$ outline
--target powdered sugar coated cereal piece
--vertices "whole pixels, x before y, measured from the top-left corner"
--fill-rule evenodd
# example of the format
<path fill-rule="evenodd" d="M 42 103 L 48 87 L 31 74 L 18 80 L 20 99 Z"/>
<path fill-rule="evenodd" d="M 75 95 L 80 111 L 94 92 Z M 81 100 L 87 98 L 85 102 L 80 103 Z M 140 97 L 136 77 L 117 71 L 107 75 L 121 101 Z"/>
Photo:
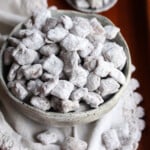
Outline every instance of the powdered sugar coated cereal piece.
<path fill-rule="evenodd" d="M 105 58 L 105 59 L 113 63 L 115 67 L 121 70 L 123 69 L 126 63 L 127 59 L 126 55 L 123 49 L 124 48 L 120 46 L 115 43 L 110 43 L 108 43 L 108 45 L 110 44 L 109 48 L 105 49 L 105 45 L 104 47 L 105 51 L 104 49 L 103 54 Z M 111 45 L 112 47 L 111 46 L 110 48 Z"/>
<path fill-rule="evenodd" d="M 87 148 L 87 143 L 79 139 L 71 137 L 67 137 L 62 145 L 62 150 L 86 150 Z"/>
<path fill-rule="evenodd" d="M 75 101 L 79 101 L 80 100 L 88 94 L 88 89 L 86 88 L 77 88 L 79 89 L 75 89 L 71 94 L 71 100 Z"/>
<path fill-rule="evenodd" d="M 113 67 L 113 64 L 109 62 L 104 61 L 103 57 L 100 57 L 98 60 L 98 64 L 95 70 L 94 71 L 95 74 L 101 77 L 105 77 L 108 76 L 108 75 Z"/>
<path fill-rule="evenodd" d="M 58 78 L 54 78 L 54 80 L 50 80 L 46 82 L 44 82 L 41 86 L 40 91 L 40 95 L 41 97 L 49 95 L 52 89 L 55 89 L 53 88 L 57 85 L 58 81 Z"/>
<path fill-rule="evenodd" d="M 44 44 L 44 39 L 41 34 L 38 30 L 36 32 L 36 30 L 33 32 L 34 33 L 29 36 L 23 39 L 22 42 L 26 47 L 33 50 L 37 50 L 41 48 Z"/>
<path fill-rule="evenodd" d="M 86 43 L 86 48 L 80 51 L 79 52 L 80 57 L 85 58 L 94 50 L 94 46 L 87 40 L 86 41 L 87 45 Z"/>
<path fill-rule="evenodd" d="M 49 110 L 51 106 L 50 105 L 50 101 L 48 99 L 39 97 L 37 96 L 33 97 L 32 97 L 30 101 L 30 104 L 36 108 L 37 108 L 41 110 L 45 111 Z"/>
<path fill-rule="evenodd" d="M 87 82 L 87 77 L 89 73 L 89 72 L 82 67 L 81 66 L 77 66 L 79 67 L 74 68 L 71 75 L 70 80 L 70 82 L 77 86 L 78 87 L 83 87 Z"/>
<path fill-rule="evenodd" d="M 17 71 L 18 70 L 20 66 L 16 63 L 13 63 L 9 71 L 7 78 L 8 81 L 13 81 L 15 79 Z"/>
<path fill-rule="evenodd" d="M 23 100 L 28 96 L 28 92 L 23 85 L 19 82 L 14 82 L 14 84 L 11 88 L 11 90 L 14 96 L 15 96 L 21 100 Z"/>
<path fill-rule="evenodd" d="M 69 16 L 63 15 L 60 17 L 60 23 L 61 21 L 65 29 L 69 30 L 70 29 L 73 27 L 73 21 L 72 20 Z"/>
<path fill-rule="evenodd" d="M 54 55 L 58 54 L 59 50 L 60 49 L 58 45 L 54 43 L 50 44 L 48 44 L 43 46 L 40 50 L 40 53 L 45 56 L 50 56 L 52 54 L 56 54 Z"/>
<path fill-rule="evenodd" d="M 53 54 L 51 55 L 47 58 L 45 60 L 43 63 L 43 69 L 50 73 L 50 74 L 57 75 L 58 75 L 62 72 L 63 68 L 63 64 L 62 60 L 57 57 Z"/>
<path fill-rule="evenodd" d="M 38 29 L 41 29 L 46 22 L 47 19 L 51 17 L 51 12 L 47 9 L 36 9 L 33 13 L 34 22 L 34 26 Z"/>
<path fill-rule="evenodd" d="M 71 82 L 63 80 L 59 80 L 58 84 L 56 85 L 54 89 L 52 89 L 51 94 L 52 95 L 57 97 L 61 99 L 69 99 L 70 95 L 74 88 L 74 86 Z"/>
<path fill-rule="evenodd" d="M 43 132 L 37 135 L 37 137 L 36 137 L 38 141 L 40 141 L 42 144 L 47 145 L 57 143 L 58 139 L 57 134 L 54 132 L 48 131 L 44 131 L 46 132 Z"/>
<path fill-rule="evenodd" d="M 123 85 L 126 83 L 126 78 L 124 74 L 119 70 L 115 68 L 112 68 L 110 71 L 109 75 L 113 78 L 118 82 Z"/>
<path fill-rule="evenodd" d="M 75 51 L 72 52 L 71 50 L 71 52 L 63 50 L 62 50 L 60 54 L 60 56 L 64 63 L 64 67 L 63 70 L 66 75 L 70 75 L 73 69 L 73 68 L 77 67 L 80 61 L 80 58 L 77 52 Z"/>
<path fill-rule="evenodd" d="M 101 104 L 104 102 L 104 101 L 100 95 L 94 92 L 87 92 L 89 93 L 85 96 L 84 96 L 83 100 L 89 105 L 91 106 L 89 107 L 96 108 Z"/>
<path fill-rule="evenodd" d="M 42 65 L 40 64 L 35 64 L 33 65 L 32 65 L 24 69 L 23 72 L 24 75 L 27 80 L 31 79 L 35 79 L 40 77 L 41 76 L 43 72 Z"/>
<path fill-rule="evenodd" d="M 107 79 L 102 79 L 101 82 L 100 87 L 101 95 L 104 97 L 115 93 L 118 92 L 118 91 L 120 87 L 120 86 L 117 81 L 116 81 L 112 78 L 105 78 Z"/>
<path fill-rule="evenodd" d="M 100 34 L 104 35 L 105 34 L 105 30 L 101 23 L 100 24 L 100 20 L 99 22 L 96 18 L 92 18 L 90 21 L 90 23 L 92 27 L 94 32 L 100 35 Z"/>
<path fill-rule="evenodd" d="M 101 81 L 100 77 L 95 74 L 96 73 L 91 72 L 88 76 L 87 78 L 87 82 L 86 86 L 88 89 L 88 91 L 95 91 L 100 85 L 100 79 Z"/>
<path fill-rule="evenodd" d="M 103 0 L 88 0 L 90 4 L 91 8 L 97 9 L 98 8 L 102 8 L 103 6 Z"/>
<path fill-rule="evenodd" d="M 27 90 L 32 93 L 32 94 L 36 96 L 40 94 L 40 89 L 43 83 L 40 79 L 35 79 L 37 80 L 30 80 L 27 84 Z"/>
<path fill-rule="evenodd" d="M 90 6 L 88 2 L 86 1 L 88 0 L 75 0 L 75 3 L 78 8 L 89 8 Z"/>
<path fill-rule="evenodd" d="M 73 20 L 73 26 L 71 30 L 69 31 L 73 34 L 84 38 L 85 37 L 91 32 L 92 28 L 88 19 L 81 17 L 74 17 Z"/>
<path fill-rule="evenodd" d="M 59 42 L 64 39 L 67 35 L 68 34 L 68 30 L 66 30 L 63 26 L 59 24 L 60 25 L 57 25 L 54 29 L 50 29 L 47 34 L 47 38 L 52 41 L 55 42 Z"/>
<path fill-rule="evenodd" d="M 78 101 L 64 100 L 65 101 L 61 101 L 61 107 L 60 112 L 67 113 L 73 111 L 75 111 L 80 108 L 78 107 L 80 106 Z"/>
<path fill-rule="evenodd" d="M 84 61 L 84 65 L 83 63 L 84 68 L 88 70 L 88 71 L 92 71 L 95 70 L 96 67 L 98 62 L 96 58 L 92 56 L 89 56 L 85 58 Z"/>
<path fill-rule="evenodd" d="M 112 25 L 107 25 L 104 27 L 105 31 L 106 38 L 110 40 L 115 38 L 120 31 L 120 29 L 119 28 Z"/>
<path fill-rule="evenodd" d="M 21 65 L 25 65 L 30 64 L 36 61 L 39 57 L 38 53 L 35 51 L 31 49 L 27 49 L 23 44 L 20 44 L 17 48 L 17 49 L 13 51 L 12 55 L 14 59 L 17 63 Z"/>

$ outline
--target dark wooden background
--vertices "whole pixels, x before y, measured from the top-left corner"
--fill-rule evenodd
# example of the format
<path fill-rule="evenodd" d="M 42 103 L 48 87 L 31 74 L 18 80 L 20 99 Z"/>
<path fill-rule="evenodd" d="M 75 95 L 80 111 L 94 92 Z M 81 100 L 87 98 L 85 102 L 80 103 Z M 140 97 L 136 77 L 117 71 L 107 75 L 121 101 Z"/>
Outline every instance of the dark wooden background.
<path fill-rule="evenodd" d="M 116 26 L 120 27 L 121 31 L 125 38 L 129 46 L 132 58 L 132 61 L 134 65 L 135 65 L 137 69 L 134 75 L 140 82 L 141 86 L 139 90 L 139 92 L 143 95 L 144 99 L 143 103 L 142 104 L 146 110 L 146 114 L 145 118 L 146 122 L 147 125 L 145 130 L 144 131 L 142 139 L 138 150 L 150 150 L 150 49 L 148 48 L 148 44 L 150 47 L 150 41 L 148 37 L 150 37 L 150 24 L 148 26 L 148 22 L 150 23 L 150 0 L 118 0 L 118 3 L 113 8 L 106 12 L 102 13 L 101 14 L 111 19 L 116 25 Z M 73 9 L 64 1 L 66 0 L 49 0 L 49 6 L 54 5 L 55 5 L 60 9 Z"/>

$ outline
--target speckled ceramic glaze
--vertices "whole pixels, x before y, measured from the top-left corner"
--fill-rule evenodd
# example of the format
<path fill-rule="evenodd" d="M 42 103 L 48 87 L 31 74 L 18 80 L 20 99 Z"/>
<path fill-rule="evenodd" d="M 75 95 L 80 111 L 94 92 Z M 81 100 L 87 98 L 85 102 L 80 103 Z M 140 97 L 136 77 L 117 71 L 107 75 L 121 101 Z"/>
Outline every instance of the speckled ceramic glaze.
<path fill-rule="evenodd" d="M 65 1 L 75 9 L 83 12 L 92 13 L 98 13 L 106 11 L 113 7 L 117 2 L 119 0 L 111 0 L 109 3 L 109 4 L 103 6 L 103 7 L 95 9 L 89 8 L 81 8 L 80 6 L 80 8 L 76 6 L 74 2 L 71 0 L 67 0 Z"/>
<path fill-rule="evenodd" d="M 120 33 L 119 33 L 116 38 L 115 40 L 119 45 L 123 46 L 128 59 L 127 58 L 127 63 L 125 67 L 124 72 L 125 75 L 127 80 L 125 85 L 120 88 L 119 92 L 106 102 L 95 109 L 91 109 L 87 111 L 83 112 L 74 112 L 66 113 L 46 112 L 42 111 L 31 106 L 25 103 L 14 97 L 8 89 L 5 82 L 3 77 L 4 73 L 3 54 L 7 45 L 7 42 L 5 42 L 1 50 L 0 55 L 0 95 L 1 99 L 5 101 L 9 101 L 12 105 L 14 107 L 21 113 L 22 113 L 28 117 L 43 124 L 59 126 L 65 126 L 91 122 L 96 120 L 100 118 L 105 114 L 111 110 L 117 103 L 122 94 L 126 88 L 127 85 L 130 79 L 131 74 L 130 70 L 131 64 L 131 60 L 129 50 L 127 45 L 124 39 Z M 90 14 L 79 13 L 74 11 L 69 11 L 60 10 L 56 11 L 52 11 L 52 16 L 57 17 L 61 15 L 76 16 L 81 16 L 87 18 L 91 18 L 96 17 L 103 25 L 114 24 L 108 19 L 100 15 Z M 14 29 L 10 35 L 10 36 L 15 32 L 21 28 L 22 24 L 18 24 Z"/>

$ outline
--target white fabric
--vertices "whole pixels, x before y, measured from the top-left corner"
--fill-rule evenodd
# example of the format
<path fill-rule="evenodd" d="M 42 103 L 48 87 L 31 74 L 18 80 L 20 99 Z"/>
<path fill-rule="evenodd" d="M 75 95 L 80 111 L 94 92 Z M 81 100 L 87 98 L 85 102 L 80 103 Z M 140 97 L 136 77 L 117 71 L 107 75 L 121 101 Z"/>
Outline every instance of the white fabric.
<path fill-rule="evenodd" d="M 41 132 L 50 129 L 55 130 L 55 127 L 48 126 L 44 126 L 33 121 L 27 118 L 21 114 L 8 103 L 7 100 L 0 97 L 1 101 L 0 108 L 0 148 L 5 149 L 15 150 L 59 150 L 61 149 L 60 145 L 55 144 L 47 145 L 43 145 L 36 141 L 36 135 Z M 132 109 L 136 109 L 137 105 L 136 104 L 136 100 L 133 95 L 134 95 L 134 91 L 137 87 L 136 82 L 131 81 L 129 86 L 117 105 L 108 113 L 101 119 L 95 122 L 89 124 L 83 125 L 79 125 L 74 127 L 58 128 L 58 130 L 63 133 L 64 137 L 70 136 L 74 136 L 78 138 L 87 142 L 88 144 L 88 150 L 106 150 L 106 149 L 102 142 L 101 136 L 103 132 L 115 127 L 127 121 L 124 115 L 124 107 L 129 106 L 132 108 L 129 112 L 129 116 L 132 116 L 131 112 Z M 6 0 L 0 0 L 0 24 L 6 24 L 11 26 L 0 26 L 0 32 L 5 30 L 5 34 L 8 34 L 13 26 L 19 22 L 24 20 L 31 12 L 34 8 L 41 7 L 41 5 L 46 8 L 47 4 L 45 0 L 12 0 L 14 1 Z M 29 7 L 31 9 L 26 9 Z M 141 96 L 139 99 L 141 100 Z M 32 4 L 32 8 L 31 5 L 29 5 Z M 74 135 L 73 133 L 74 130 Z"/>

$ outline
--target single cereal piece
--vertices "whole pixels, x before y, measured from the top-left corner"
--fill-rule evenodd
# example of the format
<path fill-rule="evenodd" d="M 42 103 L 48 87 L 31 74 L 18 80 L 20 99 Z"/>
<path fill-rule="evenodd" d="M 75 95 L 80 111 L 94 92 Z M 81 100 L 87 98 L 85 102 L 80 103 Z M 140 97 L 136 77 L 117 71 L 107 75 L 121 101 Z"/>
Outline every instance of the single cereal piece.
<path fill-rule="evenodd" d="M 15 78 L 17 73 L 17 69 L 18 70 L 20 66 L 16 63 L 13 63 L 9 71 L 7 78 L 8 81 L 13 81 Z"/>
<path fill-rule="evenodd" d="M 51 12 L 47 9 L 39 9 L 41 10 L 38 9 L 34 11 L 33 14 L 34 25 L 37 29 L 41 29 L 43 26 L 44 25 L 45 25 L 47 19 L 51 17 Z"/>
<path fill-rule="evenodd" d="M 43 63 L 43 69 L 47 71 L 49 73 L 57 76 L 62 72 L 63 68 L 63 64 L 62 60 L 57 57 L 53 54 L 51 55 L 47 58 L 45 60 Z"/>
<path fill-rule="evenodd" d="M 17 80 L 20 80 L 24 78 L 24 75 L 23 70 L 30 67 L 30 65 L 24 65 L 22 66 L 17 70 L 16 77 Z"/>
<path fill-rule="evenodd" d="M 97 8 L 95 9 L 99 8 L 102 8 L 103 6 L 103 0 L 88 0 L 88 1 L 90 4 L 91 8 L 95 8 L 93 9 Z"/>
<path fill-rule="evenodd" d="M 95 47 L 96 48 L 101 42 L 103 44 L 105 42 L 106 38 L 103 34 L 94 33 L 90 33 L 87 37 L 87 38 Z"/>
<path fill-rule="evenodd" d="M 33 50 L 37 50 L 41 48 L 44 44 L 44 38 L 43 38 L 41 33 L 37 30 L 36 30 L 33 32 L 34 33 L 29 36 L 23 39 L 22 42 L 26 47 Z"/>
<path fill-rule="evenodd" d="M 58 83 L 58 78 L 54 77 L 56 78 L 53 78 L 53 80 L 49 80 L 49 81 L 43 83 L 40 89 L 40 95 L 41 97 L 49 95 L 52 89 L 54 89 L 54 88 Z"/>
<path fill-rule="evenodd" d="M 109 75 L 113 78 L 118 82 L 123 85 L 126 83 L 126 78 L 124 74 L 119 70 L 115 68 L 112 68 Z"/>
<path fill-rule="evenodd" d="M 73 111 L 77 111 L 75 110 L 79 109 L 79 102 L 78 101 L 64 100 L 65 101 L 61 101 L 61 109 L 58 111 L 65 113 L 66 113 Z"/>
<path fill-rule="evenodd" d="M 84 38 L 92 31 L 92 28 L 88 19 L 81 17 L 74 17 L 73 20 L 73 26 L 71 30 L 69 31 L 73 34 Z"/>
<path fill-rule="evenodd" d="M 27 49 L 23 44 L 19 44 L 21 45 L 18 45 L 17 49 L 14 51 L 13 51 L 12 55 L 14 59 L 17 63 L 21 65 L 25 65 L 30 64 L 36 61 L 39 57 L 38 53 L 36 51 L 29 49 Z"/>
<path fill-rule="evenodd" d="M 42 29 L 43 32 L 46 33 L 51 29 L 55 28 L 58 22 L 56 18 L 48 18 L 46 21 L 46 22 Z"/>
<path fill-rule="evenodd" d="M 43 132 L 37 135 L 37 137 L 36 137 L 38 141 L 42 143 L 44 145 L 54 144 L 58 142 L 58 137 L 57 133 L 50 131 L 45 131 L 47 132 Z"/>
<path fill-rule="evenodd" d="M 71 18 L 69 16 L 63 15 L 60 17 L 60 21 L 63 25 L 65 29 L 69 30 L 73 27 L 73 23 Z"/>
<path fill-rule="evenodd" d="M 88 89 L 86 88 L 77 88 L 79 89 L 75 89 L 71 94 L 71 100 L 76 101 L 80 101 L 83 97 L 87 96 L 88 92 Z"/>
<path fill-rule="evenodd" d="M 35 79 L 40 77 L 41 76 L 43 72 L 42 65 L 40 64 L 36 64 L 32 65 L 24 69 L 23 68 L 23 73 L 25 77 L 27 80 L 31 79 Z"/>
<path fill-rule="evenodd" d="M 51 96 L 51 105 L 54 110 L 60 112 L 66 113 L 72 111 L 77 111 L 75 110 L 79 109 L 79 101 L 72 101 L 67 99 L 63 100 L 53 96 L 52 98 Z"/>
<path fill-rule="evenodd" d="M 51 94 L 52 95 L 57 97 L 61 99 L 69 99 L 70 95 L 74 88 L 74 86 L 71 82 L 63 80 L 59 80 L 58 84 L 56 85 L 54 89 L 52 89 Z"/>
<path fill-rule="evenodd" d="M 91 106 L 89 107 L 96 108 L 101 104 L 104 102 L 104 101 L 100 95 L 94 92 L 87 92 L 89 93 L 85 96 L 84 96 L 83 100 L 89 105 Z"/>
<path fill-rule="evenodd" d="M 120 46 L 113 42 L 106 42 L 104 46 L 103 54 L 105 58 L 105 59 L 113 63 L 115 67 L 121 70 L 123 69 L 126 63 L 127 59 L 126 55 L 123 49 L 124 48 Z"/>
<path fill-rule="evenodd" d="M 81 61 L 79 56 L 77 52 L 75 51 L 71 52 L 64 50 L 62 50 L 60 54 L 60 56 L 64 63 L 64 67 L 63 70 L 66 75 L 70 76 L 71 72 L 72 72 L 73 68 L 77 67 L 80 61 Z"/>
<path fill-rule="evenodd" d="M 102 79 L 101 82 L 100 87 L 101 95 L 104 97 L 115 93 L 119 91 L 120 86 L 117 81 L 112 78 L 105 78 L 107 79 Z"/>
<path fill-rule="evenodd" d="M 70 51 L 76 51 L 81 50 L 79 51 L 83 50 L 88 49 L 89 45 L 91 48 L 91 43 L 89 42 L 90 41 L 84 38 L 82 38 L 78 36 L 72 34 L 68 34 L 61 42 L 60 44 L 65 50 Z"/>
<path fill-rule="evenodd" d="M 96 34 L 101 35 L 101 34 L 104 35 L 105 34 L 105 30 L 103 26 L 101 24 L 96 18 L 92 18 L 90 22 L 91 26 L 92 26 L 93 30 Z M 98 0 L 98 1 L 99 1 L 100 0 Z"/>
<path fill-rule="evenodd" d="M 102 137 L 104 144 L 106 148 L 106 149 L 111 150 L 119 149 L 120 148 L 120 144 L 117 133 L 115 129 L 111 129 L 107 131 L 105 131 L 102 135 Z"/>
<path fill-rule="evenodd" d="M 58 45 L 54 43 L 50 44 L 48 44 L 43 46 L 40 50 L 40 53 L 45 56 L 50 56 L 52 54 L 56 54 L 54 55 L 58 54 L 59 50 L 60 49 Z"/>
<path fill-rule="evenodd" d="M 113 68 L 113 64 L 109 62 L 104 61 L 103 57 L 101 57 L 103 56 L 99 57 L 98 62 L 98 64 L 95 70 L 94 71 L 95 74 L 101 77 L 105 77 L 108 76 L 108 75 L 112 69 L 110 68 Z"/>
<path fill-rule="evenodd" d="M 58 24 L 54 29 L 50 29 L 47 34 L 47 38 L 52 41 L 55 42 L 59 42 L 64 39 L 67 35 L 68 34 L 68 30 L 67 30 L 60 24 Z"/>
<path fill-rule="evenodd" d="M 87 143 L 79 139 L 72 137 L 67 137 L 62 145 L 62 150 L 87 150 Z"/>
<path fill-rule="evenodd" d="M 40 79 L 35 79 L 37 80 L 30 80 L 27 84 L 27 90 L 32 93 L 32 94 L 36 96 L 40 94 L 40 89 L 43 83 Z"/>
<path fill-rule="evenodd" d="M 86 1 L 88 0 L 75 0 L 75 3 L 78 8 L 89 8 L 90 6 L 88 2 Z"/>
<path fill-rule="evenodd" d="M 38 97 L 34 96 L 36 97 L 32 97 L 30 101 L 30 104 L 35 107 L 41 110 L 45 111 L 49 110 L 51 106 L 50 105 L 50 101 L 49 100 L 45 98 Z"/>
<path fill-rule="evenodd" d="M 23 100 L 28 96 L 28 92 L 22 84 L 23 83 L 18 82 L 14 82 L 14 83 L 11 88 L 11 90 L 14 96 L 16 96 L 18 99 Z"/>
<path fill-rule="evenodd" d="M 107 39 L 111 40 L 115 38 L 120 31 L 120 29 L 119 28 L 112 25 L 107 25 L 103 28 L 105 29 L 105 34 Z"/>
<path fill-rule="evenodd" d="M 96 66 L 97 68 L 97 62 L 98 62 L 96 58 L 92 56 L 89 56 L 85 58 L 84 61 L 84 65 L 83 63 L 84 68 L 88 70 L 88 71 L 92 71 L 95 70 Z"/>
<path fill-rule="evenodd" d="M 14 48 L 15 47 L 9 47 L 5 50 L 4 55 L 4 64 L 6 65 L 10 65 L 11 64 L 13 60 L 12 55 Z"/>
<path fill-rule="evenodd" d="M 89 72 L 82 67 L 81 66 L 77 66 L 79 67 L 74 68 L 71 74 L 70 81 L 72 83 L 76 86 L 79 87 L 83 87 L 87 82 L 87 77 L 89 73 Z"/>
<path fill-rule="evenodd" d="M 96 73 L 91 72 L 88 76 L 87 78 L 87 82 L 86 86 L 88 89 L 88 91 L 95 91 L 100 85 L 100 79 L 101 81 L 100 77 L 95 74 Z"/>

